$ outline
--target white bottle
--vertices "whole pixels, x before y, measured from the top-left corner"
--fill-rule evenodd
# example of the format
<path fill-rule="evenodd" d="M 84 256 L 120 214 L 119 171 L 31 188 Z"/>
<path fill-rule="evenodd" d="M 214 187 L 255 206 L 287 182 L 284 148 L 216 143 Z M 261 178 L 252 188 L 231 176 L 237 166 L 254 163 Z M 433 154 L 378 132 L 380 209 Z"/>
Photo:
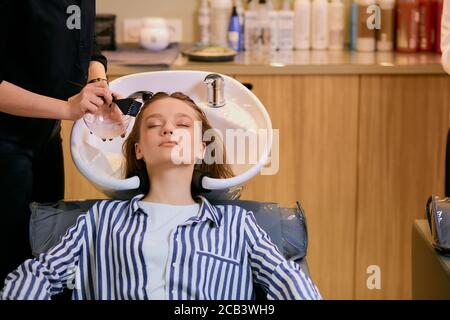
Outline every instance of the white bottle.
<path fill-rule="evenodd" d="M 256 24 L 254 29 L 255 33 L 253 37 L 252 37 L 254 49 L 260 52 L 266 52 L 270 51 L 270 26 L 269 13 L 266 0 L 259 0 L 257 12 L 257 19 Z"/>
<path fill-rule="evenodd" d="M 239 19 L 241 26 L 245 25 L 244 24 L 244 17 L 245 11 L 243 7 L 242 2 L 241 0 L 236 0 L 235 3 Z"/>
<path fill-rule="evenodd" d="M 205 45 L 209 44 L 210 40 L 210 12 L 208 0 L 202 0 L 201 3 L 198 14 L 198 21 L 200 33 L 200 40 L 201 44 Z"/>
<path fill-rule="evenodd" d="M 279 36 L 279 13 L 275 10 L 274 5 L 272 0 L 267 0 L 267 5 L 268 15 L 270 27 L 270 49 L 275 52 L 278 48 L 279 44 L 278 34 Z"/>
<path fill-rule="evenodd" d="M 329 6 L 329 17 L 328 21 L 329 27 L 329 34 L 328 38 L 329 42 L 328 48 L 332 50 L 343 50 L 344 46 L 344 6 L 341 0 L 332 0 Z"/>
<path fill-rule="evenodd" d="M 248 10 L 245 11 L 244 16 L 244 47 L 246 51 L 250 51 L 254 49 L 253 43 L 253 39 L 255 35 L 257 23 L 258 15 L 257 16 L 256 5 L 255 0 L 254 0 L 249 3 Z"/>
<path fill-rule="evenodd" d="M 357 29 L 357 41 L 356 45 L 357 51 L 366 52 L 374 52 L 376 48 L 376 42 L 375 29 L 368 29 L 367 22 L 370 15 L 367 11 L 368 7 L 376 4 L 376 0 L 357 0 L 356 2 L 358 6 Z"/>
<path fill-rule="evenodd" d="M 279 25 L 278 42 L 278 46 L 280 50 L 294 50 L 294 39 L 295 17 L 294 13 L 291 9 L 289 0 L 284 0 L 282 10 L 278 14 Z"/>
<path fill-rule="evenodd" d="M 221 46 L 228 47 L 228 26 L 231 14 L 232 6 L 232 0 L 211 0 L 211 43 Z"/>
<path fill-rule="evenodd" d="M 312 48 L 318 50 L 322 50 L 328 48 L 328 4 L 327 0 L 313 0 L 312 5 L 312 9 L 311 38 Z"/>
<path fill-rule="evenodd" d="M 311 45 L 311 5 L 310 0 L 296 0 L 294 5 L 295 25 L 295 29 L 294 33 L 295 37 L 295 48 L 298 50 L 310 49 Z"/>
<path fill-rule="evenodd" d="M 377 30 L 377 51 L 392 51 L 394 46 L 394 32 L 395 10 L 395 0 L 379 0 L 378 3 L 381 10 L 381 29 Z"/>

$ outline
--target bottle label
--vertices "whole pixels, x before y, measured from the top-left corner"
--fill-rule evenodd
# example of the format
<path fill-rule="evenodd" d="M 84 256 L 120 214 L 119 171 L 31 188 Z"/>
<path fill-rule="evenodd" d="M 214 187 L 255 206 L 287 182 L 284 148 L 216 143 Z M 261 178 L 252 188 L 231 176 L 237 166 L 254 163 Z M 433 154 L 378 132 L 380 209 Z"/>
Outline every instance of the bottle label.
<path fill-rule="evenodd" d="M 418 49 L 419 23 L 419 11 L 417 6 L 413 5 L 403 5 L 397 7 L 397 35 L 396 33 L 397 49 L 404 51 L 415 51 Z"/>
<path fill-rule="evenodd" d="M 210 18 L 208 13 L 201 13 L 200 12 L 198 21 L 200 26 L 209 26 L 210 24 Z"/>
<path fill-rule="evenodd" d="M 343 24 L 344 19 L 343 14 L 343 10 L 338 9 L 334 8 L 330 8 L 329 13 L 329 25 L 330 29 L 337 30 L 343 30 L 344 28 L 344 22 Z"/>
<path fill-rule="evenodd" d="M 296 23 L 296 28 L 297 28 L 296 32 L 296 36 L 299 42 L 300 41 L 309 41 L 310 29 L 310 21 L 309 10 L 301 10 L 303 11 L 299 11 L 297 16 Z"/>
<path fill-rule="evenodd" d="M 367 10 L 368 6 L 358 6 L 358 28 L 357 32 L 358 38 L 371 38 L 375 39 L 375 29 L 369 29 L 367 25 L 367 20 L 369 17 L 369 13 L 368 15 Z M 382 23 L 384 23 L 384 20 L 382 20 Z"/>
<path fill-rule="evenodd" d="M 239 33 L 235 31 L 232 31 L 228 32 L 228 38 L 230 42 L 231 43 L 235 44 L 238 43 L 239 39 Z"/>
<path fill-rule="evenodd" d="M 388 42 L 389 42 L 393 41 L 394 29 L 394 10 L 392 9 L 381 9 L 381 28 L 378 33 L 377 36 L 379 41 Z"/>

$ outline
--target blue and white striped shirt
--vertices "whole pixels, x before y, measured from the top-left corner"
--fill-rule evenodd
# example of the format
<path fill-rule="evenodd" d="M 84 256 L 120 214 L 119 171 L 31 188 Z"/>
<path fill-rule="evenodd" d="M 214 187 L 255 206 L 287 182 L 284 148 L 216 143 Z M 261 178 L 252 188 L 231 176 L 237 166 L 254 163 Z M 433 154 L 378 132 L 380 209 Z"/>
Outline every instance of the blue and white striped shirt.
<path fill-rule="evenodd" d="M 264 231 L 257 224 L 252 212 L 235 205 L 222 205 L 214 206 L 201 195 L 201 205 L 198 215 L 190 218 L 173 230 L 170 237 L 169 256 L 166 272 L 166 298 L 171 300 L 190 299 L 225 300 L 230 299 L 247 300 L 255 298 L 254 283 L 259 283 L 267 294 L 267 299 L 321 299 L 320 293 L 312 281 L 295 262 L 286 260 Z M 143 240 L 147 226 L 148 216 L 137 204 L 144 195 L 139 195 L 128 201 L 105 200 L 97 202 L 87 213 L 80 216 L 74 226 L 70 228 L 60 242 L 47 253 L 41 254 L 38 258 L 27 260 L 8 276 L 0 296 L 4 299 L 50 299 L 52 295 L 61 292 L 65 286 L 73 289 L 73 299 L 147 299 L 146 284 L 149 278 L 143 253 Z"/>

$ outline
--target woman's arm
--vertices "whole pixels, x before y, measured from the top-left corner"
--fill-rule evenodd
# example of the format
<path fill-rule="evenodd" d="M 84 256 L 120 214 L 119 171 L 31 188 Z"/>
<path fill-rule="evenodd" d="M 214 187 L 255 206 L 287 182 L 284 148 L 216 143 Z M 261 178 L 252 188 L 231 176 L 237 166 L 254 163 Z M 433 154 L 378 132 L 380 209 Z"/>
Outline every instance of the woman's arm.
<path fill-rule="evenodd" d="M 75 277 L 79 259 L 79 254 L 84 242 L 86 230 L 86 222 L 91 211 L 87 214 L 80 215 L 74 227 L 70 228 L 60 242 L 47 253 L 41 254 L 38 258 L 27 260 L 14 271 L 7 276 L 3 290 L 0 293 L 0 299 L 7 300 L 50 300 L 52 295 L 62 292 L 63 288 L 69 284 L 73 284 Z"/>
<path fill-rule="evenodd" d="M 103 82 L 86 85 L 81 92 L 65 101 L 48 97 L 31 92 L 13 84 L 4 79 L 2 67 L 3 61 L 0 61 L 0 112 L 18 116 L 62 120 L 77 120 L 83 116 L 86 112 L 94 113 L 105 103 L 109 105 L 112 101 L 112 93 L 109 89 L 106 83 Z M 106 59 L 101 53 L 94 38 L 94 46 L 91 55 L 91 61 L 88 72 L 88 79 L 91 80 L 97 78 L 106 78 Z M 0 34 L 2 37 L 7 35 L 7 30 L 10 26 L 6 20 L 11 14 L 11 5 L 14 1 L 9 1 L 5 3 L 0 2 Z M 2 57 L 3 43 L 0 41 L 0 57 Z"/>
<path fill-rule="evenodd" d="M 246 216 L 245 235 L 250 262 L 255 281 L 260 284 L 266 292 L 268 300 L 287 300 L 322 299 L 322 298 L 317 288 L 312 281 L 301 269 L 297 263 L 286 260 L 272 242 L 267 234 L 257 223 L 252 212 L 248 211 Z"/>
<path fill-rule="evenodd" d="M 107 78 L 105 68 L 103 64 L 97 61 L 91 61 L 89 67 L 88 77 L 88 81 L 90 81 L 94 79 L 103 79 L 107 80 Z"/>
<path fill-rule="evenodd" d="M 442 55 L 441 62 L 443 67 L 446 72 L 450 74 L 450 3 L 448 0 L 444 0 L 443 10 L 442 14 L 441 33 L 441 47 Z"/>
<path fill-rule="evenodd" d="M 88 81 L 95 79 L 101 78 L 102 79 L 107 79 L 107 61 L 106 57 L 102 54 L 100 47 L 97 42 L 95 35 L 94 37 L 92 47 L 91 57 L 91 61 L 89 67 L 88 77 Z"/>
<path fill-rule="evenodd" d="M 2 112 L 18 116 L 38 118 L 42 118 L 62 120 L 78 120 L 87 112 L 95 113 L 99 107 L 106 103 L 111 104 L 112 100 L 112 93 L 103 81 L 86 85 L 79 94 L 72 97 L 67 101 L 56 99 L 33 93 L 6 81 L 0 81 L 0 112 Z"/>

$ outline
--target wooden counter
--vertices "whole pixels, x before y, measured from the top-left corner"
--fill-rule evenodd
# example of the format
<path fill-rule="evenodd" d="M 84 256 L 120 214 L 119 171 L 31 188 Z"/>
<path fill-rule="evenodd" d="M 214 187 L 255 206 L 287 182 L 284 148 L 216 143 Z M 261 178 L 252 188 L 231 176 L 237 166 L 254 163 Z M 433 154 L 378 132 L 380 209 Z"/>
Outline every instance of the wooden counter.
<path fill-rule="evenodd" d="M 234 61 L 218 63 L 200 62 L 192 62 L 180 54 L 172 66 L 166 68 L 159 66 L 110 65 L 109 74 L 113 76 L 159 70 L 201 70 L 233 75 L 326 75 L 343 74 L 347 75 L 390 74 L 402 75 L 409 74 L 444 74 L 444 70 L 440 64 L 440 55 L 429 53 L 406 54 L 391 52 L 379 52 L 369 53 L 346 51 L 304 50 L 306 51 L 279 51 L 265 55 L 245 52 L 238 54 Z"/>
<path fill-rule="evenodd" d="M 225 73 L 243 82 L 253 84 L 253 91 L 265 105 L 272 119 L 273 127 L 280 130 L 280 169 L 277 175 L 256 177 L 246 184 L 243 198 L 265 201 L 275 201 L 287 206 L 293 206 L 298 199 L 305 208 L 308 220 L 310 243 L 308 259 L 312 275 L 324 297 L 334 299 L 411 299 L 411 226 L 414 220 L 423 217 L 426 199 L 431 194 L 443 194 L 444 182 L 445 141 L 449 124 L 450 80 L 439 64 L 439 56 L 432 54 L 403 55 L 395 54 L 371 54 L 367 56 L 348 52 L 324 52 L 294 53 L 294 63 L 263 64 L 242 55 L 235 62 L 212 64 L 187 62 L 181 56 L 170 69 L 194 69 Z M 66 169 L 66 199 L 100 197 L 87 182 L 80 178 L 69 158 L 68 139 L 70 124 L 64 123 Z M 379 266 L 381 271 L 381 290 L 367 289 L 367 268 L 373 265 Z M 112 76 L 153 70 L 152 68 L 112 65 L 109 70 Z M 310 59 L 300 63 L 299 56 L 308 55 Z"/>

